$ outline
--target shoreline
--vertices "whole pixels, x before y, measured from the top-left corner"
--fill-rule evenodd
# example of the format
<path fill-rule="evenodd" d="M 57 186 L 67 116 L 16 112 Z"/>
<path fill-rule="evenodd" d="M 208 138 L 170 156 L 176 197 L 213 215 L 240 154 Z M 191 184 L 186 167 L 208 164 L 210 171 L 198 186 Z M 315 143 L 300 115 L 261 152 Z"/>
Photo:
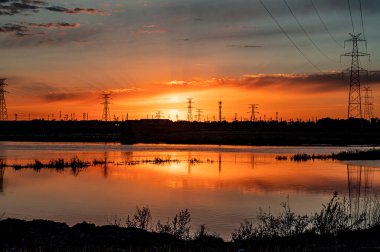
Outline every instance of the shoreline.
<path fill-rule="evenodd" d="M 376 120 L 371 121 L 356 119 L 341 120 L 325 118 L 314 122 L 259 121 L 255 122 L 246 121 L 224 122 L 201 122 L 173 121 L 161 119 L 152 119 L 132 120 L 120 122 L 86 121 L 46 121 L 42 120 L 24 121 L 0 121 L 0 141 L 28 141 L 51 142 L 105 142 L 127 144 L 151 143 L 160 144 L 198 144 L 240 146 L 315 146 L 322 145 L 338 146 L 361 145 L 380 145 L 380 121 Z"/>

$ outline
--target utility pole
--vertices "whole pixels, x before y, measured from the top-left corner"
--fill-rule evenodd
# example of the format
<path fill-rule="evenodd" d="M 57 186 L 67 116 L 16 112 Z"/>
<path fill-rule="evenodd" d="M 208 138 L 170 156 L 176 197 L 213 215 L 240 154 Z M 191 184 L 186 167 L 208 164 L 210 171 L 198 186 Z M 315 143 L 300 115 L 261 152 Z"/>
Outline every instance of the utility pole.
<path fill-rule="evenodd" d="M 192 108 L 193 108 L 192 105 L 192 98 L 188 98 L 187 101 L 188 99 L 188 111 L 187 118 L 189 122 L 193 121 Z"/>
<path fill-rule="evenodd" d="M 348 42 L 352 42 L 352 51 L 348 53 L 343 54 L 342 56 L 346 56 L 351 57 L 351 67 L 346 70 L 350 73 L 349 101 L 348 104 L 348 118 L 363 118 L 362 110 L 361 91 L 361 73 L 365 73 L 368 74 L 368 71 L 360 66 L 359 57 L 371 56 L 367 53 L 359 52 L 358 46 L 358 42 L 364 42 L 366 45 L 366 40 L 360 38 L 361 33 L 357 34 L 351 34 L 350 32 L 351 39 L 345 41 L 345 45 L 347 41 Z"/>
<path fill-rule="evenodd" d="M 258 110 L 257 112 L 258 106 L 260 104 L 249 104 L 249 107 L 250 111 L 248 112 L 250 115 L 250 121 L 256 121 L 256 114 L 259 114 Z"/>
<path fill-rule="evenodd" d="M 6 79 L 0 79 L 0 121 L 4 121 L 8 120 L 7 108 L 4 94 L 7 92 L 4 88 L 7 84 L 5 82 Z"/>
<path fill-rule="evenodd" d="M 108 93 L 103 93 L 102 96 L 104 101 L 101 104 L 105 105 L 103 106 L 103 110 L 102 119 L 104 121 L 110 121 L 110 114 L 109 107 L 110 101 L 109 103 L 110 95 L 112 94 Z"/>

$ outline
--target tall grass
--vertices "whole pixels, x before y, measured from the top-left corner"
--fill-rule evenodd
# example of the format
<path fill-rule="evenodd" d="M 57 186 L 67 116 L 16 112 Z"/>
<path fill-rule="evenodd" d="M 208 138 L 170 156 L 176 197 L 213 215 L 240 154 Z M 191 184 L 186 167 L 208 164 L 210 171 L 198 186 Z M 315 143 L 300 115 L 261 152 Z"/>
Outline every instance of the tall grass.
<path fill-rule="evenodd" d="M 283 237 L 293 237 L 306 234 L 315 235 L 336 235 L 340 232 L 367 229 L 380 225 L 380 201 L 377 199 L 371 199 L 359 213 L 353 215 L 352 210 L 351 202 L 344 197 L 340 197 L 335 192 L 327 204 L 323 204 L 320 211 L 307 215 L 298 214 L 291 210 L 289 200 L 285 202 L 281 203 L 282 211 L 275 216 L 270 209 L 266 210 L 260 209 L 254 221 L 245 219 L 231 234 L 232 241 L 237 242 L 241 241 Z M 191 215 L 188 209 L 182 210 L 172 218 L 168 218 L 165 222 L 158 221 L 154 227 L 151 213 L 148 207 L 141 208 L 137 207 L 134 215 L 127 217 L 126 226 L 159 233 L 170 234 L 179 239 L 187 240 L 192 239 L 212 239 L 216 240 L 221 239 L 218 235 L 208 233 L 205 225 L 201 225 L 199 230 L 195 232 L 193 236 L 190 235 L 191 229 Z M 121 226 L 122 218 L 115 217 L 115 221 L 109 221 L 110 224 Z"/>
<path fill-rule="evenodd" d="M 352 209 L 351 202 L 344 197 L 340 198 L 336 192 L 328 203 L 323 205 L 320 211 L 310 215 L 301 215 L 297 214 L 291 210 L 288 202 L 282 204 L 283 209 L 281 213 L 276 216 L 271 213 L 270 209 L 267 211 L 260 210 L 257 215 L 256 222 L 247 220 L 243 221 L 238 228 L 233 231 L 232 236 L 232 241 L 240 241 L 254 239 L 281 237 L 289 237 L 303 234 L 328 235 L 335 235 L 343 231 L 366 229 L 380 225 L 380 202 L 376 199 L 371 199 L 359 213 L 353 214 Z"/>

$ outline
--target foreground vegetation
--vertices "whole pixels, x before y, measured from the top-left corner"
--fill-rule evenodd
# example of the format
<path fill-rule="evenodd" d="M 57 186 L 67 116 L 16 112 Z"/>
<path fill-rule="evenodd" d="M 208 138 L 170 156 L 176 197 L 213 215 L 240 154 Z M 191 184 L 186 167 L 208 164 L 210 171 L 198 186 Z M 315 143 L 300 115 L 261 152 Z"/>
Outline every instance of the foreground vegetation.
<path fill-rule="evenodd" d="M 97 227 L 93 224 L 81 223 L 69 228 L 66 224 L 42 220 L 28 221 L 9 219 L 0 221 L 0 247 L 4 251 L 142 251 L 294 251 L 308 250 L 329 251 L 343 250 L 350 251 L 380 249 L 380 202 L 374 199 L 367 203 L 360 213 L 351 214 L 351 206 L 349 201 L 334 194 L 332 198 L 320 211 L 310 215 L 300 215 L 292 211 L 288 202 L 282 204 L 283 210 L 279 215 L 275 215 L 268 211 L 260 210 L 255 221 L 244 220 L 231 234 L 231 241 L 227 242 L 215 234 L 209 233 L 203 224 L 195 233 L 191 234 L 191 216 L 188 209 L 182 210 L 172 218 L 162 222 L 153 223 L 150 209 L 146 207 L 136 208 L 136 212 L 124 220 L 116 217 L 110 220 L 110 225 Z"/>

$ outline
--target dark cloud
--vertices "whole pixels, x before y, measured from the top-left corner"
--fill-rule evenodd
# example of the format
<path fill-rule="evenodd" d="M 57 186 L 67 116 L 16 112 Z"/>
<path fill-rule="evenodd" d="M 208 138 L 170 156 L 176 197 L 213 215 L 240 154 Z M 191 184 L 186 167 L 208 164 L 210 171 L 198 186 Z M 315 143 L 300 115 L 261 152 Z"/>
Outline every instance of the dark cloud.
<path fill-rule="evenodd" d="M 100 10 L 92 8 L 68 8 L 57 6 L 49 6 L 48 1 L 38 0 L 0 0 L 0 15 L 7 15 L 11 16 L 16 15 L 36 15 L 41 9 L 56 12 L 62 12 L 66 14 L 97 14 L 104 13 Z M 81 27 L 79 23 L 56 22 L 42 23 L 21 22 L 21 21 L 17 23 L 0 24 L 0 33 L 14 35 L 19 38 L 21 37 L 35 35 L 43 35 L 47 34 L 47 30 L 76 28 Z M 38 41 L 34 40 L 23 40 L 24 44 L 36 43 L 55 43 L 54 39 L 47 37 L 39 38 Z M 14 36 L 4 36 L 1 42 L 2 45 L 7 45 L 14 46 L 14 41 L 9 42 Z M 63 37 L 61 33 L 59 37 Z M 67 41 L 64 38 L 63 41 Z"/>
<path fill-rule="evenodd" d="M 78 23 L 71 23 L 62 22 L 58 23 L 26 23 L 28 26 L 33 27 L 43 28 L 56 29 L 65 29 L 76 28 L 80 27 L 80 24 Z"/>
<path fill-rule="evenodd" d="M 24 25 L 14 24 L 4 24 L 6 25 L 0 26 L 0 33 L 13 33 L 17 36 L 21 36 L 30 35 L 28 34 L 29 30 L 28 27 Z"/>
<path fill-rule="evenodd" d="M 50 11 L 59 12 L 63 12 L 69 14 L 103 14 L 104 12 L 98 9 L 90 8 L 67 8 L 59 6 L 51 6 L 44 8 Z"/>
<path fill-rule="evenodd" d="M 0 1 L 0 15 L 10 15 L 23 14 L 29 12 L 35 12 L 39 10 L 41 8 L 47 4 L 43 1 L 31 0 L 2 0 L 4 1 Z"/>
<path fill-rule="evenodd" d="M 41 9 L 45 9 L 50 11 L 59 12 L 63 12 L 69 14 L 99 14 L 103 13 L 102 11 L 97 9 L 91 8 L 67 8 L 59 6 L 48 6 L 48 3 L 46 1 L 32 0 L 2 0 L 0 3 L 0 15 L 8 15 L 25 14 L 29 12 L 37 12 Z"/>
<path fill-rule="evenodd" d="M 76 28 L 80 27 L 80 24 L 76 23 L 68 23 L 64 22 L 56 23 L 30 23 L 22 22 L 19 24 L 7 24 L 0 26 L 0 33 L 12 33 L 19 37 L 30 35 L 38 34 L 41 35 L 46 33 L 40 31 L 40 32 L 37 33 L 33 32 L 33 28 L 37 28 L 58 29 L 63 29 Z"/>
<path fill-rule="evenodd" d="M 306 93 L 318 93 L 339 91 L 348 89 L 349 78 L 340 72 L 333 72 L 331 73 L 297 74 L 260 74 L 246 75 L 240 78 L 217 78 L 206 80 L 182 81 L 178 80 L 167 82 L 162 84 L 171 86 L 173 88 L 184 88 L 201 90 L 199 89 L 219 88 L 223 87 L 230 88 L 262 89 L 267 89 L 281 91 L 288 91 Z M 370 72 L 369 79 L 371 85 L 380 85 L 380 71 Z M 362 76 L 363 83 L 367 76 Z"/>
<path fill-rule="evenodd" d="M 228 47 L 235 48 L 260 48 L 264 46 L 259 45 L 238 45 L 234 44 L 232 45 L 228 45 Z"/>
<path fill-rule="evenodd" d="M 88 98 L 90 94 L 86 92 L 49 92 L 49 93 L 44 95 L 41 97 L 43 101 L 49 102 L 72 101 Z"/>
<path fill-rule="evenodd" d="M 347 89 L 349 80 L 348 77 L 343 75 L 342 73 L 338 72 L 339 73 L 304 74 L 300 75 L 288 74 L 272 74 L 246 75 L 241 79 L 237 81 L 238 85 L 248 88 L 266 88 L 270 87 L 285 88 L 289 88 L 309 92 L 329 92 L 343 90 Z M 380 72 L 371 72 L 369 80 L 371 84 L 380 84 Z M 362 80 L 366 80 L 366 76 L 362 76 Z M 230 83 L 230 81 L 226 83 Z"/>
<path fill-rule="evenodd" d="M 94 39 L 94 36 L 104 31 L 103 29 L 89 27 L 87 26 L 81 27 L 80 29 L 76 28 L 79 24 L 59 25 L 59 23 L 52 23 L 55 25 L 40 24 L 36 24 L 35 23 L 36 27 L 26 27 L 31 30 L 23 33 L 29 35 L 27 39 L 20 39 L 20 35 L 15 34 L 12 36 L 0 36 L 0 45 L 6 48 L 33 47 L 44 45 L 62 45 L 71 44 L 80 46 L 81 45 L 93 43 Z M 43 26 L 50 26 L 48 27 L 41 27 Z"/>

